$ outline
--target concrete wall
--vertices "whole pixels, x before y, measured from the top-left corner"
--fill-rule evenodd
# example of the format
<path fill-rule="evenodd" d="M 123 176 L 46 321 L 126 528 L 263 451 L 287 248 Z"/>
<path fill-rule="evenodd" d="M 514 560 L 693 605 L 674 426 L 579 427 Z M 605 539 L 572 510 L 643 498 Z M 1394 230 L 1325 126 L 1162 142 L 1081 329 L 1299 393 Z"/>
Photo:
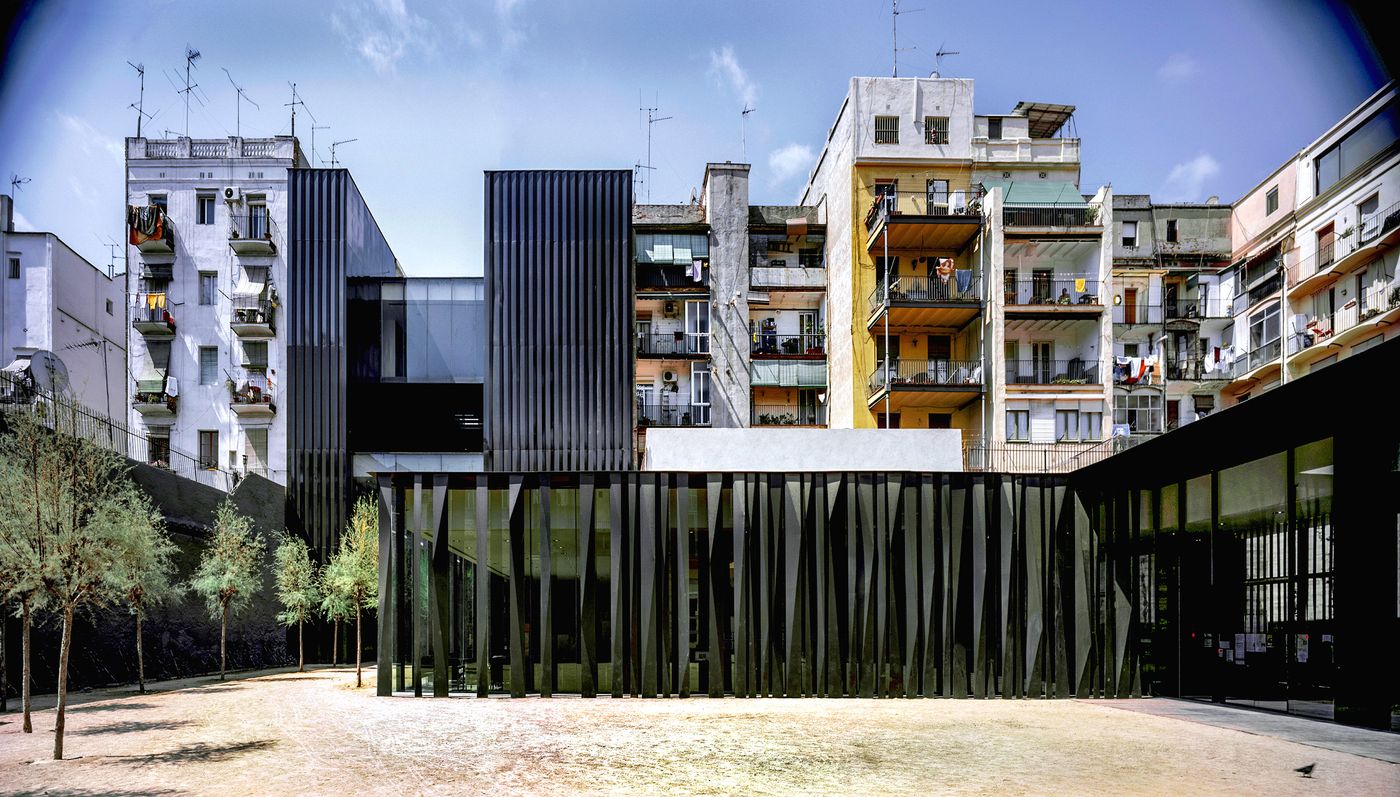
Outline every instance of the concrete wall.
<path fill-rule="evenodd" d="M 746 427 L 750 414 L 748 307 L 749 274 L 748 201 L 749 164 L 707 164 L 703 192 L 703 202 L 710 229 L 710 312 L 712 425 L 721 428 Z"/>
<path fill-rule="evenodd" d="M 916 430 L 754 428 L 746 429 L 650 429 L 643 470 L 780 472 L 843 471 L 886 471 L 949 472 L 962 470 L 961 432 L 955 429 Z"/>
<path fill-rule="evenodd" d="M 857 77 L 851 80 L 852 113 L 856 159 L 941 159 L 968 160 L 972 159 L 973 115 L 973 80 L 963 78 L 893 78 Z M 926 144 L 924 121 L 925 116 L 944 116 L 949 118 L 949 143 L 945 145 Z M 899 116 L 899 142 L 895 144 L 875 144 L 875 119 L 877 115 Z"/>

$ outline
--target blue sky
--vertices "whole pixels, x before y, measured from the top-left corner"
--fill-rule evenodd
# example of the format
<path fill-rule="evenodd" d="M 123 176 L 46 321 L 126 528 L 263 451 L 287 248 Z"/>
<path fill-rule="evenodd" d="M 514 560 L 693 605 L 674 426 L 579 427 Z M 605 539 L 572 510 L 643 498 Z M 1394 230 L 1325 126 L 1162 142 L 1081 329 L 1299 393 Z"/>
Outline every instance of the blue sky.
<path fill-rule="evenodd" d="M 638 99 L 654 100 L 671 120 L 655 125 L 650 193 L 655 202 L 686 201 L 709 161 L 742 160 L 740 111 L 746 102 L 758 108 L 747 124 L 747 150 L 755 202 L 793 202 L 853 75 L 888 75 L 891 68 L 889 0 L 833 2 L 611 2 L 348 0 L 342 3 L 144 0 L 139 3 L 38 2 L 18 29 L 0 73 L 0 170 L 31 178 L 17 197 L 20 226 L 56 232 L 96 264 L 109 260 L 103 241 L 122 238 L 122 137 L 135 133 L 136 76 L 127 60 L 146 65 L 147 134 L 184 130 L 184 108 L 169 80 L 182 70 L 186 42 L 204 53 L 194 77 L 209 102 L 190 111 L 191 136 L 225 137 L 235 130 L 235 96 L 224 67 L 262 108 L 242 105 L 241 132 L 248 137 L 289 132 L 288 81 L 293 81 L 319 124 L 314 145 L 324 160 L 331 140 L 357 138 L 339 149 L 404 266 L 412 274 L 480 273 L 483 169 L 628 167 L 645 158 L 646 130 Z M 1005 112 L 1021 99 L 1074 104 L 1083 148 L 1083 187 L 1112 183 L 1117 193 L 1152 193 L 1162 199 L 1232 201 L 1381 85 L 1386 78 L 1350 23 L 1328 4 L 1303 2 L 1057 3 L 906 1 L 900 31 L 902 75 L 928 74 L 939 46 L 961 53 L 944 59 L 943 75 L 975 78 L 977 112 Z M 299 114 L 297 133 L 310 150 L 310 118 Z"/>

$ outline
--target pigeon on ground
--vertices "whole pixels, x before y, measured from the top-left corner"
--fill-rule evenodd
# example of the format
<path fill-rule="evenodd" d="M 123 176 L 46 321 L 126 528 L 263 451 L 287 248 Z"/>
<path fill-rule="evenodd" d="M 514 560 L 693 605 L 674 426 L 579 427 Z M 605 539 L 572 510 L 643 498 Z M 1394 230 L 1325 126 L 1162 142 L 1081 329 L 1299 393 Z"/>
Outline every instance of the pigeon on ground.
<path fill-rule="evenodd" d="M 1312 773 L 1316 765 L 1315 762 L 1293 770 L 1296 772 L 1300 773 L 1302 777 L 1308 778 L 1312 778 Z"/>

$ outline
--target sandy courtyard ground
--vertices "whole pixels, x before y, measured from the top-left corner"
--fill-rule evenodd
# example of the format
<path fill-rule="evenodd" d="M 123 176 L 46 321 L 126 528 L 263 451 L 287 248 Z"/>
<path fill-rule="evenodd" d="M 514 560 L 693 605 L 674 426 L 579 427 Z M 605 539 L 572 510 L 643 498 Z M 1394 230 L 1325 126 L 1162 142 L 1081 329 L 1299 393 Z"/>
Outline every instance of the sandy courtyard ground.
<path fill-rule="evenodd" d="M 371 678 L 362 690 L 353 689 L 353 672 L 324 669 L 304 674 L 280 673 L 219 684 L 203 678 L 187 688 L 93 700 L 70 709 L 66 750 L 71 760 L 51 762 L 52 709 L 36 713 L 36 734 L 21 735 L 17 713 L 0 714 L 0 792 L 27 794 L 446 794 L 624 792 L 748 793 L 1167 794 L 1374 795 L 1400 793 L 1400 765 L 1212 726 L 1075 701 L 831 700 L 448 699 L 375 698 Z M 1305 780 L 1292 769 L 1316 761 L 1315 777 Z"/>

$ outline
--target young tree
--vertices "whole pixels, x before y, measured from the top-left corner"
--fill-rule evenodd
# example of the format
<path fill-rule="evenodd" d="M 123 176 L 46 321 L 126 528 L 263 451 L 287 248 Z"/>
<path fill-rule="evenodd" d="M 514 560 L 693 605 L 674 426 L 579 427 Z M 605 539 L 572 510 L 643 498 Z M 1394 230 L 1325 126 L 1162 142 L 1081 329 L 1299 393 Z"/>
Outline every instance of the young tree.
<path fill-rule="evenodd" d="M 374 498 L 366 496 L 356 501 L 347 527 L 341 538 L 338 549 L 327 566 L 326 581 L 328 594 L 335 593 L 347 599 L 354 613 L 356 628 L 356 687 L 362 687 L 362 614 L 364 610 L 376 608 L 378 601 L 378 507 Z"/>
<path fill-rule="evenodd" d="M 24 412 L 7 415 L 9 432 L 0 437 L 0 601 L 15 605 L 14 611 L 21 621 L 21 688 L 22 732 L 32 733 L 32 668 L 31 630 L 35 614 L 44 608 L 45 597 L 40 563 L 46 554 L 44 483 L 53 477 L 55 465 L 54 457 L 45 443 L 51 432 Z"/>
<path fill-rule="evenodd" d="M 241 614 L 251 602 L 251 597 L 259 589 L 264 545 L 262 537 L 253 530 L 250 518 L 238 512 L 231 499 L 227 499 L 217 508 L 213 532 L 189 587 L 204 598 L 211 618 L 221 621 L 220 658 L 220 680 L 226 680 L 226 642 L 229 617 Z"/>
<path fill-rule="evenodd" d="M 350 596 L 341 590 L 344 579 L 337 577 L 341 567 L 334 556 L 320 571 L 320 593 L 322 597 L 320 606 L 321 614 L 333 623 L 332 650 L 332 666 L 338 665 L 339 643 L 339 631 L 342 623 L 347 622 L 354 616 L 354 608 Z"/>
<path fill-rule="evenodd" d="M 135 635 L 138 670 L 138 691 L 144 695 L 144 653 L 142 629 L 145 614 L 150 609 L 182 597 L 184 588 L 173 579 L 177 569 L 173 558 L 179 549 L 167 536 L 163 517 L 153 505 L 143 496 L 128 507 L 131 516 L 125 521 L 134 534 L 139 536 L 140 544 L 128 547 L 113 570 L 112 579 L 135 620 Z"/>
<path fill-rule="evenodd" d="M 298 672 L 304 671 L 303 623 L 313 616 L 321 601 L 320 591 L 315 569 L 304 541 L 284 532 L 274 553 L 274 571 L 277 596 L 283 608 L 277 617 L 278 621 L 289 627 L 296 624 L 298 636 Z"/>

